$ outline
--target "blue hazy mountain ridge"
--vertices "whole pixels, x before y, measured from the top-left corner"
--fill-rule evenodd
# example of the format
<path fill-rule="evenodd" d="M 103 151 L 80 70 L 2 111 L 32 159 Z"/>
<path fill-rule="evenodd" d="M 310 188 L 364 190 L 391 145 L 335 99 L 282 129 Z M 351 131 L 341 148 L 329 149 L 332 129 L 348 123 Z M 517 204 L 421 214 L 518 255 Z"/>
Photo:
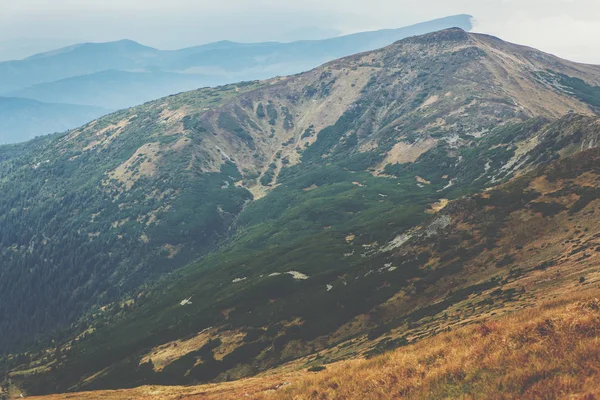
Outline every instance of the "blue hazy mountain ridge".
<path fill-rule="evenodd" d="M 0 94 L 6 93 L 40 83 L 50 82 L 70 77 L 84 75 L 111 69 L 126 70 L 141 70 L 147 67 L 150 61 L 158 57 L 159 51 L 128 40 L 118 41 L 119 42 L 101 43 L 88 43 L 75 45 L 45 53 L 35 55 L 23 60 L 11 61 L 0 63 Z"/>
<path fill-rule="evenodd" d="M 22 141 L 34 136 L 77 127 L 111 110 L 125 108 L 170 95 L 203 87 L 221 85 L 240 81 L 261 80 L 283 75 L 291 75 L 312 69 L 326 62 L 345 56 L 386 46 L 404 38 L 454 27 L 470 30 L 472 26 L 472 17 L 468 15 L 456 15 L 401 28 L 358 33 L 326 39 L 289 42 L 240 43 L 226 40 L 177 50 L 159 50 L 130 40 L 102 43 L 82 43 L 34 55 L 22 60 L 0 62 L 0 96 L 7 98 L 23 98 L 51 104 L 31 103 L 20 103 L 18 112 L 13 116 L 15 100 L 0 102 L 0 115 L 11 115 L 2 123 L 0 143 Z M 74 104 L 93 108 L 74 108 Z"/>
<path fill-rule="evenodd" d="M 5 144 L 25 141 L 33 138 L 38 135 L 59 132 L 78 126 L 109 113 L 110 111 L 102 108 L 80 105 L 45 103 L 34 100 L 17 98 L 0 97 L 0 145 Z"/>
<path fill-rule="evenodd" d="M 88 75 L 72 77 L 49 83 L 43 83 L 24 89 L 12 94 L 18 97 L 34 99 L 39 101 L 75 104 L 82 104 L 105 108 L 120 109 L 143 103 L 149 100 L 160 98 L 170 94 L 186 91 L 195 88 L 217 84 L 217 80 L 209 76 L 197 74 L 183 74 L 161 71 L 150 71 L 134 72 L 115 70 L 107 70 Z"/>
<path fill-rule="evenodd" d="M 171 78 L 176 82 L 186 78 L 192 83 L 184 89 L 196 89 L 199 78 L 204 78 L 207 84 L 223 84 L 235 81 L 261 79 L 274 76 L 301 72 L 340 57 L 385 46 L 409 36 L 418 35 L 456 26 L 467 30 L 471 30 L 471 16 L 459 15 L 426 22 L 403 28 L 364 32 L 322 40 L 299 41 L 288 43 L 271 42 L 259 43 L 241 43 L 224 41 L 177 50 L 162 51 L 128 40 L 105 43 L 85 43 L 35 55 L 23 60 L 0 63 L 0 94 L 56 102 L 62 94 L 56 93 L 57 98 L 51 98 L 53 86 L 48 85 L 23 92 L 26 88 L 44 83 L 50 83 L 78 76 L 83 80 L 86 75 L 92 81 L 98 78 L 97 73 L 109 70 L 156 74 L 160 72 L 172 72 Z M 177 76 L 184 73 L 204 76 L 192 78 Z M 126 98 L 128 91 L 121 87 L 122 95 Z M 64 82 L 58 82 L 56 90 L 60 89 Z M 113 103 L 108 102 L 102 105 L 111 107 Z M 146 101 L 156 98 L 151 96 Z"/>

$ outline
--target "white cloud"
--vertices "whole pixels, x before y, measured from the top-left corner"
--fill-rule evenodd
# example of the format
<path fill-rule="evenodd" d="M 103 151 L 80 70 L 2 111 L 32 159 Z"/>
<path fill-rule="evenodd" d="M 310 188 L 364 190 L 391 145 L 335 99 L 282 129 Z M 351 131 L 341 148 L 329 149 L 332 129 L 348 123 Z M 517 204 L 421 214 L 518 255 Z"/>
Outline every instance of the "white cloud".
<path fill-rule="evenodd" d="M 600 63 L 600 21 L 591 21 L 577 18 L 567 15 L 562 15 L 539 17 L 524 13 L 520 13 L 507 19 L 503 25 L 497 27 L 489 26 L 487 30 L 496 34 L 506 40 L 522 44 L 550 52 L 565 58 L 587 63 Z M 477 31 L 485 31 L 487 26 L 484 22 L 475 27 Z"/>

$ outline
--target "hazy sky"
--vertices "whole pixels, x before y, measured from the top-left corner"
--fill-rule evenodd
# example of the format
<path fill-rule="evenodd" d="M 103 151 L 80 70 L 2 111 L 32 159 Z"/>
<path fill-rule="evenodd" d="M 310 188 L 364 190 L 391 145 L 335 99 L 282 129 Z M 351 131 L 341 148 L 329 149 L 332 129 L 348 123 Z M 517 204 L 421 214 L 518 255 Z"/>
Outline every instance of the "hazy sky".
<path fill-rule="evenodd" d="M 532 46 L 573 60 L 600 64 L 600 0 L 292 0 L 17 0 L 0 0 L 0 59 L 7 59 L 82 41 L 108 41 L 126 38 L 163 49 L 184 47 L 218 40 L 255 41 L 275 40 L 286 41 L 304 38 L 318 38 L 359 31 L 399 27 L 443 16 L 465 13 L 476 17 L 475 31 L 493 34 L 507 40 Z"/>

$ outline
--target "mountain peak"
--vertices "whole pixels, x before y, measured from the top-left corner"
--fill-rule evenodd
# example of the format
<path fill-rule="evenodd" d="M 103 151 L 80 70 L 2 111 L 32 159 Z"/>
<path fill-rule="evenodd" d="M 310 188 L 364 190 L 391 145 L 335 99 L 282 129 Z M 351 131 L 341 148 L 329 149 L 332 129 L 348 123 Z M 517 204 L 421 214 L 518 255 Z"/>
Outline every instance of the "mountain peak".
<path fill-rule="evenodd" d="M 106 42 L 102 42 L 96 43 L 92 42 L 84 43 L 81 47 L 91 47 L 95 49 L 101 48 L 112 49 L 124 50 L 129 51 L 134 51 L 155 50 L 154 48 L 144 45 L 132 40 L 128 39 L 121 39 L 121 40 Z"/>
<path fill-rule="evenodd" d="M 410 38 L 408 40 L 418 43 L 422 43 L 426 44 L 429 43 L 452 42 L 463 42 L 469 40 L 469 33 L 463 29 L 459 27 L 450 28 Z"/>
<path fill-rule="evenodd" d="M 141 44 L 135 41 L 128 39 L 120 39 L 122 40 L 107 42 L 88 42 L 72 45 L 47 52 L 37 53 L 25 59 L 29 60 L 49 57 L 81 51 L 93 51 L 95 52 L 101 49 L 127 51 L 153 51 L 156 49 Z"/>

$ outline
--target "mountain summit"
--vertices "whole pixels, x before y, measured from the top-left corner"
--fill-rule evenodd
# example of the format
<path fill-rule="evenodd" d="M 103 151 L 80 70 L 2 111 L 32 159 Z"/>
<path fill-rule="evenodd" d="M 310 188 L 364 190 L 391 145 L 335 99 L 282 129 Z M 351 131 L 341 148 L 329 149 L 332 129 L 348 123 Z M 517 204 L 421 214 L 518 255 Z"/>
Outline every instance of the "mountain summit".
<path fill-rule="evenodd" d="M 117 41 L 98 43 L 83 43 L 70 46 L 51 51 L 36 54 L 24 59 L 27 60 L 37 60 L 45 58 L 64 57 L 68 54 L 72 61 L 79 57 L 100 56 L 105 56 L 108 54 L 114 54 L 129 57 L 136 57 L 142 55 L 151 55 L 158 52 L 158 50 L 127 39 Z"/>

